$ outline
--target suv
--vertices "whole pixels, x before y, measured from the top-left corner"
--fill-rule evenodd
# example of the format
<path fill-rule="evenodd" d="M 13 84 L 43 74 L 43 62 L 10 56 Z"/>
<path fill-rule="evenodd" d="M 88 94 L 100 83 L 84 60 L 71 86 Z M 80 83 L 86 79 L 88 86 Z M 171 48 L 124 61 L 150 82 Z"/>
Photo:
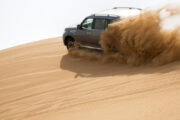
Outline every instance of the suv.
<path fill-rule="evenodd" d="M 101 49 L 101 47 L 99 43 L 100 39 L 101 33 L 107 29 L 108 25 L 116 21 L 120 20 L 121 16 L 123 18 L 132 16 L 136 15 L 140 13 L 141 9 L 137 8 L 127 7 L 115 7 L 115 8 L 97 13 L 89 16 L 84 19 L 81 24 L 78 25 L 74 27 L 66 28 L 64 33 L 63 36 L 64 45 L 66 45 L 68 49 L 76 47 L 77 44 L 75 43 L 78 43 L 78 47 L 84 47 L 88 48 Z"/>

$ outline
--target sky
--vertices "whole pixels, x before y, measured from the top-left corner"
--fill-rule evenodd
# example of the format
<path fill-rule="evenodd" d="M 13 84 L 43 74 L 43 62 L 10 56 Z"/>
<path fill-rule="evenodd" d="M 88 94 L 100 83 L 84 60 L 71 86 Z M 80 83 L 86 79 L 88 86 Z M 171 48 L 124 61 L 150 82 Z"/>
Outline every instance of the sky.
<path fill-rule="evenodd" d="M 96 12 L 97 12 L 115 7 L 136 7 L 144 9 L 150 7 L 155 7 L 165 5 L 171 3 L 179 3 L 179 0 L 168 0 L 0 0 L 0 50 L 21 44 L 27 43 L 43 39 L 55 37 L 62 36 L 63 32 L 64 32 L 64 28 L 71 25 L 80 23 L 85 17 Z"/>

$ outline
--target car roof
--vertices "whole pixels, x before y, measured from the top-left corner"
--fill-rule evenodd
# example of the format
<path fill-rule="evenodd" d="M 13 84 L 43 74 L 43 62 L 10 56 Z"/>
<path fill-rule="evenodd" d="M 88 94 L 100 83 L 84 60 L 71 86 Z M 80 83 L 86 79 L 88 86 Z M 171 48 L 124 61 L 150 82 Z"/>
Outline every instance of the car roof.
<path fill-rule="evenodd" d="M 115 7 L 112 9 L 110 9 L 98 12 L 89 16 L 90 17 L 94 16 L 99 17 L 128 17 L 132 16 L 137 15 L 141 12 L 142 9 L 138 8 L 128 7 Z"/>

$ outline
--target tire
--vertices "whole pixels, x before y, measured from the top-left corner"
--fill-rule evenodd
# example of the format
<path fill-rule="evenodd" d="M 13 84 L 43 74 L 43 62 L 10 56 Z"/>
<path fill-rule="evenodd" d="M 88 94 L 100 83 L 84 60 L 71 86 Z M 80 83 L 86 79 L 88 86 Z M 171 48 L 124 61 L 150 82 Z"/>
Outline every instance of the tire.
<path fill-rule="evenodd" d="M 67 49 L 75 48 L 74 42 L 75 42 L 73 38 L 67 38 L 66 41 L 66 45 Z"/>

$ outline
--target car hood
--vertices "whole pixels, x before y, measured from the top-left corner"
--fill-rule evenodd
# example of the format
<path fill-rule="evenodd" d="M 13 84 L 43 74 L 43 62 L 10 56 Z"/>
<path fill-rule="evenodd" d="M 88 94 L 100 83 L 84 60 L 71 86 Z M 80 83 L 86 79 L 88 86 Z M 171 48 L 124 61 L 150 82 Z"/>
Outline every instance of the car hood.
<path fill-rule="evenodd" d="M 65 30 L 73 30 L 77 29 L 77 24 L 73 24 L 75 25 L 71 25 L 65 28 Z"/>
<path fill-rule="evenodd" d="M 76 30 L 78 28 L 76 27 L 69 27 L 64 29 L 66 30 L 64 31 Z"/>

